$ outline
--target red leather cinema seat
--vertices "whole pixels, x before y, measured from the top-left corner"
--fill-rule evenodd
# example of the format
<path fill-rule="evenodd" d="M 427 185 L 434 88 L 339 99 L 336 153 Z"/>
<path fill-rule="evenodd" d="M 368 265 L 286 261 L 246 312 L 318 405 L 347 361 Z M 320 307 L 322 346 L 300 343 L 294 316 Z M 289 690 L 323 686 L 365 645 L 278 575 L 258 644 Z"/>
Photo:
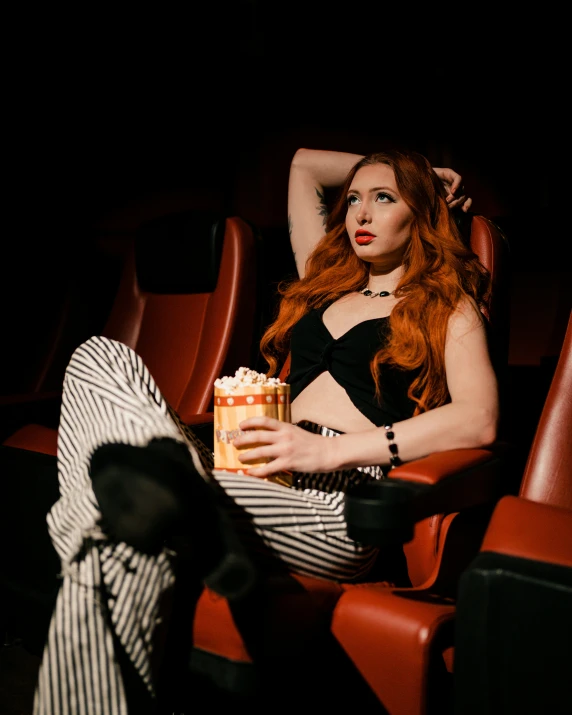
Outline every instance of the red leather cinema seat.
<path fill-rule="evenodd" d="M 251 225 L 239 217 L 213 212 L 185 210 L 136 224 L 137 231 L 112 233 L 112 239 L 126 241 L 122 277 L 103 334 L 122 341 L 137 351 L 149 367 L 161 391 L 187 422 L 194 422 L 205 442 L 213 436 L 211 404 L 214 379 L 225 374 L 233 374 L 237 367 L 251 364 L 252 349 L 257 349 L 258 324 L 258 235 Z M 9 580 L 2 583 L 0 622 L 13 636 L 21 639 L 32 653 L 41 654 L 59 585 L 59 560 L 45 527 L 45 515 L 59 496 L 56 457 L 60 392 L 39 392 L 3 398 L 0 409 L 18 417 L 1 446 L 4 505 L 1 524 L 9 526 L 2 534 L 18 543 L 18 548 L 3 550 L 0 568 Z M 26 509 L 25 519 L 13 519 L 9 504 L 22 504 L 28 497 L 27 489 L 35 496 Z"/>
<path fill-rule="evenodd" d="M 527 461 L 518 496 L 505 496 L 496 506 L 478 555 L 462 575 L 457 602 L 454 659 L 454 715 L 490 715 L 501 712 L 506 715 L 527 715 L 540 712 L 564 714 L 572 707 L 572 535 L 572 322 L 571 316 L 558 362 Z"/>
<path fill-rule="evenodd" d="M 409 715 L 450 712 L 454 694 L 454 715 L 490 715 L 498 713 L 568 713 L 571 705 L 570 673 L 572 666 L 572 491 L 570 478 L 572 467 L 572 316 L 525 468 L 518 495 L 504 495 L 496 505 L 477 553 L 460 575 L 458 592 L 452 599 L 437 598 L 434 589 L 383 589 L 373 584 L 367 588 L 346 590 L 335 607 L 332 626 L 333 633 L 390 715 Z M 484 484 L 478 469 L 471 477 L 478 487 Z M 499 480 L 512 465 L 505 459 L 500 469 Z M 453 675 L 447 680 L 444 676 L 445 669 Z"/>

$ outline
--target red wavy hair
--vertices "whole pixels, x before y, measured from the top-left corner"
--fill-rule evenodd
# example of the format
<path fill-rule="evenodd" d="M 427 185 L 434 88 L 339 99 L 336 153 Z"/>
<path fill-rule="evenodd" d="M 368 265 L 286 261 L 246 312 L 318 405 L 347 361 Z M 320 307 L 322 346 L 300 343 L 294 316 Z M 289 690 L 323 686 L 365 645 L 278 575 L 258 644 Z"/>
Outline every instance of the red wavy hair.
<path fill-rule="evenodd" d="M 469 296 L 485 314 L 489 306 L 491 285 L 489 273 L 463 239 L 447 204 L 444 186 L 425 157 L 416 152 L 391 150 L 365 156 L 350 171 L 327 220 L 326 233 L 309 256 L 304 278 L 281 282 L 277 287 L 281 298 L 277 318 L 266 330 L 261 341 L 261 352 L 269 366 L 268 375 L 276 375 L 287 356 L 292 328 L 309 311 L 333 302 L 350 292 L 361 290 L 368 282 L 369 264 L 356 256 L 346 230 L 347 194 L 356 172 L 364 166 L 382 163 L 392 168 L 399 193 L 413 212 L 410 241 L 404 255 L 404 272 L 395 292 L 397 302 L 389 316 L 390 336 L 387 344 L 378 351 L 370 363 L 378 400 L 383 390 L 383 364 L 390 364 L 406 370 L 420 370 L 409 388 L 409 396 L 416 404 L 415 415 L 448 402 L 444 355 L 448 320 L 462 299 Z"/>

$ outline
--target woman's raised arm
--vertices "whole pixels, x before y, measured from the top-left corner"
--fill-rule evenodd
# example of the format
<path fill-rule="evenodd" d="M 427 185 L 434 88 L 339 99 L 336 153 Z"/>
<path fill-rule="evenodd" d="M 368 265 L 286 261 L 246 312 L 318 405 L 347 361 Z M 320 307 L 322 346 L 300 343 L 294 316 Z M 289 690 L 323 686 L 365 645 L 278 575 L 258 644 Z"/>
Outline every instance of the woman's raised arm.
<path fill-rule="evenodd" d="M 325 188 L 341 186 L 351 168 L 361 159 L 362 155 L 337 151 L 315 150 L 302 148 L 297 150 L 291 163 L 289 178 L 288 199 L 288 223 L 291 244 L 299 277 L 303 277 L 308 256 L 325 233 L 327 210 L 324 193 Z"/>
<path fill-rule="evenodd" d="M 307 258 L 326 231 L 327 208 L 324 189 L 341 186 L 350 170 L 364 156 L 359 154 L 335 151 L 300 148 L 295 153 L 290 166 L 288 194 L 288 224 L 290 239 L 299 278 L 304 277 Z M 448 200 L 450 208 L 460 207 L 467 212 L 473 202 L 465 193 L 461 175 L 449 168 L 434 168 L 449 194 Z"/>

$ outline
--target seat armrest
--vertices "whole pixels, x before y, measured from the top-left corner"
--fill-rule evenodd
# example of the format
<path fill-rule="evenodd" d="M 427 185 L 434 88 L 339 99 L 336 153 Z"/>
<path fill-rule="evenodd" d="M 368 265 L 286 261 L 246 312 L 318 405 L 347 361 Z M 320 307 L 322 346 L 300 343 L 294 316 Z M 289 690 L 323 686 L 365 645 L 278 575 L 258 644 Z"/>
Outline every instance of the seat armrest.
<path fill-rule="evenodd" d="M 507 495 L 502 498 L 496 506 L 487 529 L 481 548 L 481 552 L 493 552 L 520 558 L 572 567 L 572 511 L 561 507 L 535 502 L 524 498 Z"/>
<path fill-rule="evenodd" d="M 426 457 L 402 464 L 389 472 L 389 478 L 414 484 L 430 485 L 434 486 L 469 469 L 474 469 L 490 462 L 491 458 L 505 455 L 505 450 L 510 449 L 509 445 L 500 442 L 489 448 L 473 449 L 459 449 L 433 453 Z"/>
<path fill-rule="evenodd" d="M 23 426 L 34 423 L 53 428 L 58 428 L 62 391 L 50 391 L 48 392 L 25 393 L 0 396 L 0 443 Z"/>
<path fill-rule="evenodd" d="M 363 543 L 379 545 L 408 543 L 413 537 L 414 524 L 432 515 L 455 512 L 495 502 L 505 493 L 503 477 L 507 470 L 506 457 L 511 451 L 511 445 L 500 443 L 486 449 L 457 449 L 433 454 L 395 468 L 385 480 L 368 482 L 352 489 L 347 494 L 344 507 L 349 536 Z"/>

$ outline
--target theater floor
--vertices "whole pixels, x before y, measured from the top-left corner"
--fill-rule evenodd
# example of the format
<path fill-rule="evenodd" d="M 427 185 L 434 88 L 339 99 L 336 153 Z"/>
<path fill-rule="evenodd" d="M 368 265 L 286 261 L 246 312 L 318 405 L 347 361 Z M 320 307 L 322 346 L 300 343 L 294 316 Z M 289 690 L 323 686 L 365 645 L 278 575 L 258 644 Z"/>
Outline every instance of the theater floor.
<path fill-rule="evenodd" d="M 16 643 L 11 645 L 0 647 L 0 715 L 32 715 L 33 695 L 39 663 L 39 658 L 29 653 Z"/>

